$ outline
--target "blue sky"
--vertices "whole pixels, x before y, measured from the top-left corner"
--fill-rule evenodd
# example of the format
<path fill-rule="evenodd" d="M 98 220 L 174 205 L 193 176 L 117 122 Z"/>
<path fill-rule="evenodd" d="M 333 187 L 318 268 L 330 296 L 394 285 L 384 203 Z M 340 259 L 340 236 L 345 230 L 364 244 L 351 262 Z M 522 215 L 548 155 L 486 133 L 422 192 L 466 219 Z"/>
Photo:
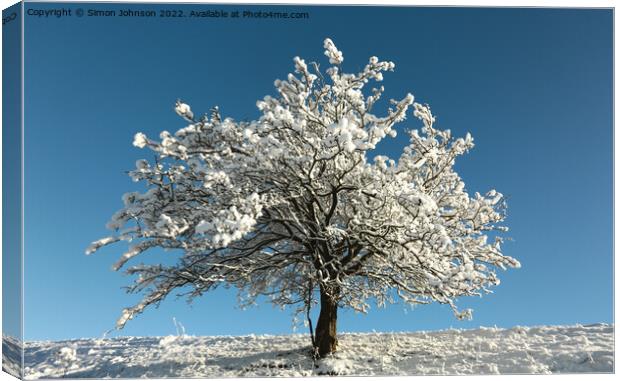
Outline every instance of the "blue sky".
<path fill-rule="evenodd" d="M 2 52 L 3 56 L 2 71 L 2 92 L 3 96 L 2 129 L 2 157 L 3 163 L 12 163 L 12 166 L 3 164 L 2 179 L 2 210 L 3 228 L 2 251 L 2 332 L 20 338 L 22 321 L 21 312 L 22 279 L 20 249 L 20 224 L 14 222 L 19 220 L 21 212 L 21 183 L 20 179 L 21 167 L 13 165 L 20 162 L 21 154 L 21 134 L 19 130 L 21 110 L 21 96 L 20 92 L 21 80 L 20 69 L 21 65 L 20 54 L 21 46 L 19 37 L 21 26 L 16 7 L 12 7 L 3 11 L 3 19 L 7 20 L 2 30 Z"/>
<path fill-rule="evenodd" d="M 109 247 L 88 258 L 83 252 L 91 241 L 106 235 L 105 223 L 120 206 L 122 193 L 142 189 L 125 175 L 137 159 L 152 155 L 131 145 L 133 135 L 140 131 L 152 136 L 185 127 L 173 110 L 175 99 L 182 98 L 199 114 L 218 104 L 224 115 L 244 120 L 257 117 L 256 100 L 274 92 L 273 81 L 293 71 L 292 57 L 298 55 L 309 60 L 323 60 L 322 39 L 330 36 L 345 56 L 344 69 L 360 70 L 372 54 L 396 62 L 396 71 L 385 76 L 386 95 L 398 98 L 411 91 L 418 101 L 430 103 L 441 127 L 461 136 L 470 131 L 478 146 L 456 164 L 471 193 L 495 188 L 509 196 L 508 224 L 513 241 L 504 245 L 505 253 L 520 260 L 523 268 L 500 273 L 501 283 L 490 296 L 459 299 L 459 307 L 475 309 L 473 321 L 458 322 L 447 307 L 436 305 L 410 309 L 400 304 L 363 315 L 342 311 L 338 331 L 401 331 L 498 326 L 608 322 L 613 321 L 612 174 L 612 14 L 611 10 L 440 8 L 212 6 L 208 8 L 307 11 L 309 20 L 79 18 L 25 18 L 25 55 L 25 340 L 96 337 L 112 327 L 121 310 L 140 299 L 121 290 L 131 279 L 109 269 L 125 248 L 121 245 Z M 150 309 L 114 335 L 162 335 L 174 333 L 173 316 L 193 335 L 214 335 L 291 332 L 291 314 L 265 303 L 246 310 L 237 309 L 235 290 L 221 289 L 189 304 L 172 296 L 157 309 Z M 397 157 L 406 143 L 404 129 L 420 127 L 412 117 L 399 126 L 400 136 L 378 147 L 377 153 Z M 150 255 L 152 261 L 168 261 L 176 254 L 160 252 Z M 84 6 L 93 9 L 118 9 L 118 4 Z M 43 9 L 60 6 L 30 3 L 25 8 Z M 162 9 L 159 5 L 134 5 L 123 8 Z M 197 6 L 173 5 L 168 9 L 201 9 Z"/>

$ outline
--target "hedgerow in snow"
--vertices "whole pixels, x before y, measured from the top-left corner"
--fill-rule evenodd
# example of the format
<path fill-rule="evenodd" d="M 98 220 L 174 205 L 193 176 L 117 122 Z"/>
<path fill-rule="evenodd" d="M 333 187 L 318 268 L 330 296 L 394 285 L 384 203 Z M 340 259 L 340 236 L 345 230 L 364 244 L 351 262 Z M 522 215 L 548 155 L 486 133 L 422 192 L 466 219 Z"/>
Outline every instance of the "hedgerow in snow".
<path fill-rule="evenodd" d="M 196 118 L 188 104 L 178 101 L 174 111 L 190 124 L 173 134 L 164 130 L 156 140 L 138 132 L 133 145 L 155 152 L 156 161 L 139 160 L 129 176 L 149 187 L 145 193 L 133 192 L 123 195 L 124 206 L 107 225 L 115 234 L 92 243 L 87 254 L 117 241 L 130 241 L 129 248 L 113 267 L 118 270 L 135 257 L 153 248 L 179 249 L 182 254 L 175 265 L 133 265 L 125 271 L 138 277 L 128 290 L 145 294 L 141 303 L 124 310 L 116 325 L 120 328 L 149 305 L 157 304 L 175 289 L 190 287 L 190 299 L 225 283 L 237 287 L 245 301 L 252 303 L 259 295 L 267 295 L 276 305 L 295 305 L 310 318 L 310 308 L 319 302 L 320 312 L 315 331 L 310 321 L 312 344 L 321 358 L 337 349 L 336 326 L 338 307 L 348 307 L 365 313 L 372 297 L 381 305 L 397 301 L 395 295 L 410 305 L 437 302 L 450 305 L 458 318 L 470 318 L 471 310 L 458 311 L 454 299 L 467 295 L 480 295 L 499 283 L 495 269 L 520 266 L 518 260 L 502 255 L 501 246 L 506 204 L 503 195 L 495 190 L 469 195 L 462 180 L 453 168 L 456 159 L 475 146 L 470 133 L 461 139 L 435 127 L 435 119 L 429 106 L 415 102 L 411 93 L 392 101 L 383 116 L 373 112 L 384 91 L 383 85 L 364 92 L 370 83 L 382 81 L 384 72 L 393 71 L 395 64 L 372 56 L 360 73 L 343 73 L 343 55 L 329 38 L 323 44 L 331 66 L 322 73 L 318 64 L 294 57 L 295 73 L 275 82 L 278 96 L 267 96 L 256 103 L 262 114 L 256 121 L 242 122 L 222 117 L 216 107 L 209 114 Z M 409 131 L 409 142 L 398 159 L 372 155 L 372 151 L 384 138 L 396 136 L 395 126 L 409 114 L 421 120 L 421 129 Z"/>

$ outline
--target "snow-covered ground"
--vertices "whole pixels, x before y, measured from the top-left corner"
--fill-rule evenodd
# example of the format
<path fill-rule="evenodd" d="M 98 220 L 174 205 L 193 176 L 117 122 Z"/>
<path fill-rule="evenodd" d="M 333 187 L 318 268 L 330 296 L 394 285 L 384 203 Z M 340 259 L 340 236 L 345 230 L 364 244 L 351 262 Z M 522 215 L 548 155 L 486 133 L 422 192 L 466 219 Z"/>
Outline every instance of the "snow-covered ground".
<path fill-rule="evenodd" d="M 584 373 L 614 372 L 614 344 L 613 325 L 595 323 L 594 325 L 523 327 L 509 329 L 489 328 L 408 333 L 350 333 L 340 335 L 339 353 L 314 365 L 309 355 L 309 339 L 307 335 L 274 336 L 204 337 L 182 336 L 154 337 L 131 337 L 107 339 L 85 339 L 53 342 L 43 341 L 26 343 L 25 376 L 30 379 L 64 377 L 76 378 L 139 377 L 208 377 L 355 375 L 508 374 Z"/>
<path fill-rule="evenodd" d="M 3 336 L 2 345 L 2 370 L 16 377 L 21 377 L 21 355 L 22 349 L 20 340 L 14 337 L 10 336 Z"/>

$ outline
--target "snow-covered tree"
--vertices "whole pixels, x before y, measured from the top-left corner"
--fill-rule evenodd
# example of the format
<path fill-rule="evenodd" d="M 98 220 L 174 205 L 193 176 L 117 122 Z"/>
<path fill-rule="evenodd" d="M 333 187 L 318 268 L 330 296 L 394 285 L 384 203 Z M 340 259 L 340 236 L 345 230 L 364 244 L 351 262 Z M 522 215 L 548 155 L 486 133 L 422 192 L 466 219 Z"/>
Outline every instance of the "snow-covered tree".
<path fill-rule="evenodd" d="M 278 95 L 257 101 L 260 119 L 245 123 L 222 117 L 216 106 L 208 115 L 196 118 L 188 105 L 178 100 L 174 111 L 190 124 L 172 134 L 164 130 L 156 141 L 138 132 L 132 144 L 156 152 L 156 161 L 139 160 L 129 176 L 149 187 L 145 193 L 133 192 L 123 195 L 124 207 L 113 216 L 107 227 L 115 232 L 112 236 L 93 242 L 87 253 L 121 240 L 131 244 L 114 266 L 115 271 L 150 248 L 178 249 L 179 259 L 174 266 L 136 264 L 125 271 L 137 277 L 128 290 L 145 294 L 140 303 L 124 310 L 116 325 L 120 328 L 149 305 L 157 304 L 174 290 L 183 288 L 190 299 L 226 283 L 239 289 L 242 299 L 252 304 L 261 294 L 280 306 L 297 305 L 299 313 L 307 313 L 314 349 L 322 357 L 336 350 L 337 311 L 342 306 L 366 313 L 371 298 L 381 305 L 399 300 L 412 304 L 436 302 L 450 305 L 458 318 L 469 318 L 471 310 L 459 311 L 454 303 L 457 297 L 491 292 L 488 287 L 499 284 L 495 269 L 520 266 L 518 261 L 501 253 L 506 203 L 502 194 L 494 190 L 470 196 L 453 168 L 456 158 L 474 147 L 472 136 L 453 138 L 450 131 L 437 129 L 429 106 L 414 102 L 413 94 L 391 101 L 383 117 L 373 113 L 385 89 L 381 85 L 364 94 L 369 82 L 382 82 L 384 72 L 394 70 L 394 63 L 371 57 L 361 72 L 352 74 L 342 72 L 343 55 L 329 38 L 323 44 L 331 66 L 322 73 L 318 64 L 294 57 L 295 73 L 274 82 Z M 395 124 L 404 120 L 409 111 L 423 123 L 420 130 L 408 131 L 410 143 L 396 159 L 371 154 L 382 139 L 396 136 Z M 310 309 L 317 301 L 321 307 L 315 331 L 310 320 Z"/>

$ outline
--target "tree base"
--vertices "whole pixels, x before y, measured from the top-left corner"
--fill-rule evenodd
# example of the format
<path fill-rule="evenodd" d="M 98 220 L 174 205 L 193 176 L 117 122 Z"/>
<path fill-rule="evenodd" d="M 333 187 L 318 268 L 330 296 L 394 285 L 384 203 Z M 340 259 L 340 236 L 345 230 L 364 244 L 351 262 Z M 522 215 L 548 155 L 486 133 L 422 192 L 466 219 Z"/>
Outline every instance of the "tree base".
<path fill-rule="evenodd" d="M 338 342 L 337 337 L 337 312 L 338 306 L 337 301 L 334 295 L 337 295 L 336 289 L 329 293 L 321 289 L 321 308 L 318 321 L 317 321 L 315 341 L 315 351 L 320 359 L 328 355 L 334 353 L 337 349 Z"/>

